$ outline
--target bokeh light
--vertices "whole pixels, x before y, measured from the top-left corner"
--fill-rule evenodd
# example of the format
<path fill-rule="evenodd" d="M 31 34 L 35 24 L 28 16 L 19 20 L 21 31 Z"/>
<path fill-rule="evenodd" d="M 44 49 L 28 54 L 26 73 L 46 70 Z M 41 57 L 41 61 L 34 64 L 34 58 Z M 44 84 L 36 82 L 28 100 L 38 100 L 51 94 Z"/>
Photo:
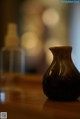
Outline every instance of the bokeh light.
<path fill-rule="evenodd" d="M 66 45 L 67 41 L 66 42 L 67 37 L 66 32 L 67 32 L 65 24 L 66 23 L 64 18 L 62 14 L 64 6 L 58 1 L 60 0 L 38 0 L 40 1 L 35 0 L 33 1 L 24 1 L 21 10 L 22 8 L 22 12 L 23 18 L 21 22 L 22 23 L 21 30 L 22 31 L 21 42 L 22 47 L 25 48 L 27 57 L 27 67 L 32 68 L 30 69 L 35 69 L 35 66 L 38 71 L 41 70 L 37 68 L 41 67 L 38 65 L 44 64 L 45 66 L 40 66 L 43 67 L 44 67 L 45 70 L 47 66 L 51 64 L 53 57 L 53 56 L 50 50 L 49 51 L 49 47 L 59 46 L 64 45 Z"/>
<path fill-rule="evenodd" d="M 41 42 L 36 34 L 36 33 L 31 32 L 27 32 L 23 34 L 21 39 L 21 43 L 24 48 L 28 51 L 27 54 L 29 51 L 29 55 L 33 55 L 37 54 L 40 50 L 41 48 L 41 44 L 42 46 Z"/>
<path fill-rule="evenodd" d="M 42 19 L 45 25 L 49 27 L 53 27 L 58 23 L 60 18 L 58 13 L 55 9 L 51 8 L 46 9 L 43 13 L 42 18 Z"/>
<path fill-rule="evenodd" d="M 27 62 L 29 66 L 32 66 L 38 63 L 39 61 L 39 59 L 41 56 L 43 46 L 42 48 L 42 42 L 36 34 L 37 33 L 31 32 L 27 32 L 23 34 L 21 38 L 21 44 L 24 49 L 25 47 L 27 58 Z"/>

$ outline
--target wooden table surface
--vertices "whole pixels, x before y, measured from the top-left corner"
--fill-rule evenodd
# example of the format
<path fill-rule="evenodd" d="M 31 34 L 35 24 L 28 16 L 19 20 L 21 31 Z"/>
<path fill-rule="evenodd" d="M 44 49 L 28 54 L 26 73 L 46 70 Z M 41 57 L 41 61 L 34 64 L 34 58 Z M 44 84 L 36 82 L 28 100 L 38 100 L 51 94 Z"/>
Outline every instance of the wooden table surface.
<path fill-rule="evenodd" d="M 10 74 L 5 74 L 4 76 L 2 75 L 0 79 L 0 94 L 4 94 L 4 99 L 3 101 L 1 97 L 0 100 L 0 112 L 7 112 L 8 118 L 9 119 L 80 119 L 80 103 L 79 101 L 71 102 L 66 102 L 52 101 L 48 100 L 46 96 L 44 94 L 42 88 L 42 76 L 40 75 L 28 75 L 14 74 L 16 75 Z"/>

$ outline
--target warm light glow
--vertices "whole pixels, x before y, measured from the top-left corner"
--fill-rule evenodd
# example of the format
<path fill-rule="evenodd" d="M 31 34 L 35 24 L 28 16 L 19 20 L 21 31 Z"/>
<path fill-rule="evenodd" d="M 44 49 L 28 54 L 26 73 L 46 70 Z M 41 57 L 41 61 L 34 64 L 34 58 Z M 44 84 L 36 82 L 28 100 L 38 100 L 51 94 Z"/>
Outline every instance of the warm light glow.
<path fill-rule="evenodd" d="M 37 37 L 34 33 L 30 32 L 25 33 L 22 37 L 22 44 L 27 48 L 25 49 L 30 49 L 34 48 L 37 44 L 38 40 L 37 41 Z"/>
<path fill-rule="evenodd" d="M 51 8 L 47 8 L 49 9 L 45 10 L 42 16 L 42 19 L 45 25 L 49 27 L 53 27 L 59 22 L 59 18 L 60 18 L 58 13 L 55 9 Z"/>
<path fill-rule="evenodd" d="M 26 49 L 27 53 L 27 55 L 31 56 L 30 55 L 32 56 L 33 54 L 33 56 L 37 54 L 41 51 L 42 47 L 42 44 L 40 40 L 37 35 L 33 32 L 27 32 L 23 34 L 21 40 L 22 47 L 24 47 Z"/>
<path fill-rule="evenodd" d="M 38 64 L 40 59 L 41 58 L 42 50 L 43 47 L 41 39 L 39 39 L 39 37 L 35 34 L 37 33 L 31 32 L 27 32 L 23 34 L 21 40 L 21 44 L 24 49 L 25 47 L 27 59 L 27 64 L 29 67 L 36 66 L 37 62 Z"/>
<path fill-rule="evenodd" d="M 48 49 L 51 47 L 58 46 L 62 46 L 64 44 L 59 41 L 60 40 L 54 39 L 48 39 L 46 43 L 45 44 L 45 48 L 46 56 L 46 60 L 48 64 L 49 65 L 50 65 L 53 59 L 53 56 L 50 50 Z"/>
<path fill-rule="evenodd" d="M 46 60 L 48 65 L 50 65 L 53 59 L 53 56 L 50 50 L 48 49 L 46 49 Z"/>

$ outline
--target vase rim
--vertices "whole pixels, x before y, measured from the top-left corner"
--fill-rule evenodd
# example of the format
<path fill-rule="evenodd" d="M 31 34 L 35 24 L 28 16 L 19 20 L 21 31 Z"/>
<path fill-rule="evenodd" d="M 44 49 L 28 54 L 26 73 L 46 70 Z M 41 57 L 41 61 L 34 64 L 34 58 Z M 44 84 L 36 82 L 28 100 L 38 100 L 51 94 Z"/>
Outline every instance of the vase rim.
<path fill-rule="evenodd" d="M 48 48 L 51 50 L 54 49 L 72 49 L 72 46 L 55 46 L 53 47 Z"/>

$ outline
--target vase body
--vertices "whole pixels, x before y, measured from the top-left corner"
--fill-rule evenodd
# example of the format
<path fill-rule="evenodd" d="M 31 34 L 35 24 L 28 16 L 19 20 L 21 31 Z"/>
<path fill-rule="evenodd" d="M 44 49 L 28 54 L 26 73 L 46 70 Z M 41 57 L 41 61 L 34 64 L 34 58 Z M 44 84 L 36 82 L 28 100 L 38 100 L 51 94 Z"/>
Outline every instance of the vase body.
<path fill-rule="evenodd" d="M 68 46 L 64 46 L 62 47 L 54 47 L 50 48 L 51 51 L 54 56 L 52 63 L 44 75 L 43 80 L 43 91 L 44 93 L 49 99 L 54 100 L 70 101 L 75 100 L 79 97 L 80 91 L 80 75 L 78 71 L 74 65 L 72 61 L 71 56 L 72 47 Z"/>

